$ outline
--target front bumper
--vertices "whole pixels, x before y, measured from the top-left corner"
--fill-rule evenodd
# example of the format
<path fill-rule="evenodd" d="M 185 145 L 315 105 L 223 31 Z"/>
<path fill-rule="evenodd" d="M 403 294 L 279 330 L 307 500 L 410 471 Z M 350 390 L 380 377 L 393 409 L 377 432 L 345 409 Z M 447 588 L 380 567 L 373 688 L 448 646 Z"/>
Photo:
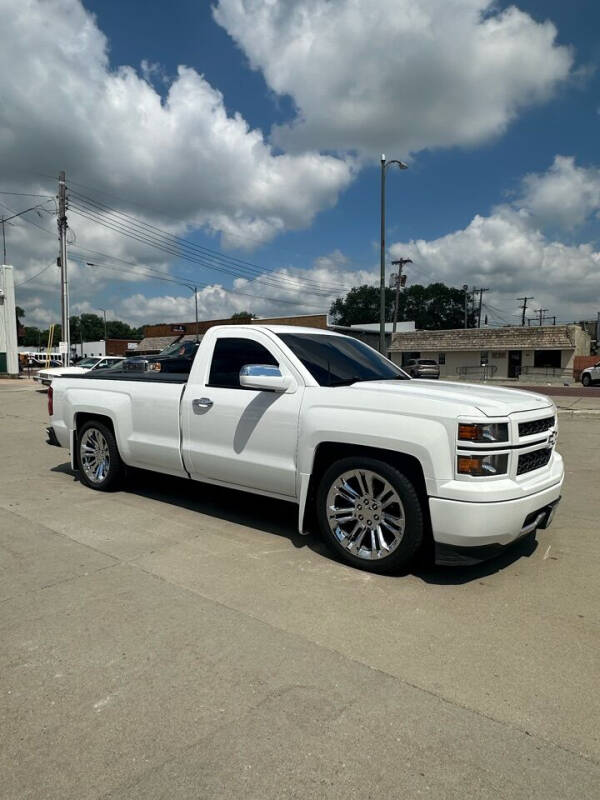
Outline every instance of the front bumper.
<path fill-rule="evenodd" d="M 440 564 L 474 564 L 496 555 L 509 545 L 540 528 L 544 528 L 549 525 L 560 498 L 563 479 L 545 490 L 518 499 L 498 502 L 464 502 L 431 497 L 429 501 L 436 560 Z"/>

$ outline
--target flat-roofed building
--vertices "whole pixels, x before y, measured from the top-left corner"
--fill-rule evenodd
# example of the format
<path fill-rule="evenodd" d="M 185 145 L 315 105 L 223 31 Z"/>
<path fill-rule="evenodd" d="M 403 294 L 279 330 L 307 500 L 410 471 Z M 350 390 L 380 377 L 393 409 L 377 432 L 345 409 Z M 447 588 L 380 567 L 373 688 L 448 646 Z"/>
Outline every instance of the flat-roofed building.
<path fill-rule="evenodd" d="M 396 364 L 405 365 L 409 359 L 418 358 L 435 360 L 440 366 L 440 377 L 474 379 L 481 377 L 500 379 L 541 380 L 549 378 L 573 378 L 574 357 L 590 355 L 590 335 L 577 324 L 568 325 L 438 330 L 399 332 L 392 336 L 389 355 Z"/>

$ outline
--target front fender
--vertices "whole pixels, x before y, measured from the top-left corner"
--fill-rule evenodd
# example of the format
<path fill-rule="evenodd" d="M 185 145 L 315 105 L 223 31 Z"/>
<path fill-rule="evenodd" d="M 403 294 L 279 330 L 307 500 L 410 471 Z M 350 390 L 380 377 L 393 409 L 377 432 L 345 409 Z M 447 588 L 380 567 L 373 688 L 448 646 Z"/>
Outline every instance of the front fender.
<path fill-rule="evenodd" d="M 368 426 L 364 409 L 351 409 L 313 408 L 301 427 L 299 439 L 297 495 L 299 499 L 299 531 L 303 533 L 306 506 L 317 449 L 324 443 L 372 449 L 411 456 L 418 461 L 422 468 L 427 495 L 434 494 L 438 480 L 451 480 L 454 476 L 454 464 L 450 441 L 449 423 L 444 420 L 382 412 L 368 412 Z"/>

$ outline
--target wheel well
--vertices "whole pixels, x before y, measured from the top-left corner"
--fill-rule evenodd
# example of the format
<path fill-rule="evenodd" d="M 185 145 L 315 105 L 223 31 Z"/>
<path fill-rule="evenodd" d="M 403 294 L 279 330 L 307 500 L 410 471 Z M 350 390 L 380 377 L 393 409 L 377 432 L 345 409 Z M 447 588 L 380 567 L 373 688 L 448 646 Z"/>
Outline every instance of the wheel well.
<path fill-rule="evenodd" d="M 420 462 L 416 457 L 396 451 L 379 448 L 332 442 L 323 442 L 318 445 L 314 458 L 305 511 L 305 520 L 308 520 L 308 515 L 314 507 L 314 499 L 319 482 L 326 469 L 334 462 L 343 458 L 361 455 L 377 458 L 395 467 L 409 478 L 415 487 L 421 503 L 426 529 L 431 531 L 428 498 L 423 470 Z"/>
<path fill-rule="evenodd" d="M 115 438 L 116 442 L 116 435 L 112 419 L 108 416 L 96 413 L 88 412 L 78 412 L 75 416 L 75 429 L 73 446 L 74 448 L 74 462 L 77 468 L 79 467 L 78 447 L 77 444 L 79 433 L 84 424 L 90 421 L 98 421 L 105 425 L 111 432 Z"/>

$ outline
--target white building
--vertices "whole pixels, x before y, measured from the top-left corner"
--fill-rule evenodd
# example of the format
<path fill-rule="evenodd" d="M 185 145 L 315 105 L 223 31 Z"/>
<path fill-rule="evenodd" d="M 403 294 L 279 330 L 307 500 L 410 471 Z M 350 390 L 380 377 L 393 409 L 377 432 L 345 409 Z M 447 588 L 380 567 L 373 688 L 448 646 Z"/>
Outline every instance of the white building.
<path fill-rule="evenodd" d="M 570 325 L 490 328 L 402 332 L 394 334 L 390 347 L 390 356 L 397 364 L 402 365 L 412 358 L 432 359 L 439 363 L 441 377 L 471 379 L 484 376 L 499 379 L 513 378 L 528 381 L 553 377 L 573 378 L 574 356 L 590 355 L 590 336 L 578 325 Z"/>
<path fill-rule="evenodd" d="M 13 266 L 4 265 L 0 267 L 0 372 L 13 376 L 19 376 L 19 365 L 17 351 L 17 328 L 13 270 Z"/>

